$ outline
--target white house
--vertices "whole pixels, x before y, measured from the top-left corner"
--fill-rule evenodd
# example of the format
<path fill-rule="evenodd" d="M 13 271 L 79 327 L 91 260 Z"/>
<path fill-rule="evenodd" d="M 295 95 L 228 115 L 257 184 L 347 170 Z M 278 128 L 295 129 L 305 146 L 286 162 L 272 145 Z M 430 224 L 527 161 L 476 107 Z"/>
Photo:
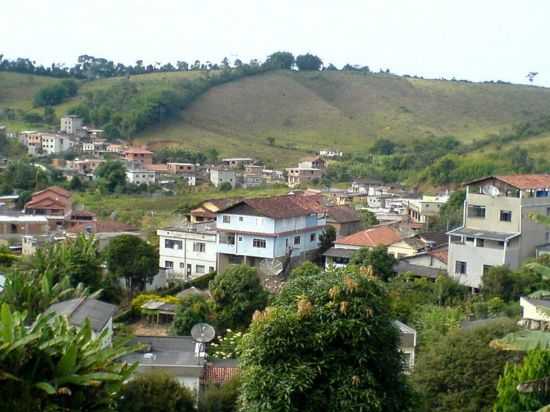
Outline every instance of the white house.
<path fill-rule="evenodd" d="M 130 169 L 126 171 L 127 182 L 138 185 L 143 184 L 148 185 L 157 183 L 158 179 L 158 173 L 154 171 L 142 169 Z"/>
<path fill-rule="evenodd" d="M 189 279 L 197 277 L 210 272 L 216 271 L 217 267 L 217 247 L 215 222 L 207 222 L 205 223 L 198 223 L 175 227 L 169 227 L 157 231 L 159 238 L 159 264 L 160 268 L 164 269 L 176 279 Z"/>
<path fill-rule="evenodd" d="M 41 143 L 42 152 L 49 155 L 61 153 L 66 151 L 72 148 L 73 143 L 67 136 L 55 134 L 43 133 Z"/>
<path fill-rule="evenodd" d="M 237 187 L 238 182 L 237 181 L 237 173 L 234 169 L 226 167 L 215 167 L 210 170 L 210 181 L 215 187 L 219 187 L 222 183 L 227 183 L 231 184 L 232 189 L 233 188 Z"/>
<path fill-rule="evenodd" d="M 319 247 L 319 237 L 326 225 L 326 215 L 322 206 L 320 196 L 292 195 L 265 198 L 245 199 L 218 211 L 216 215 L 216 225 L 218 233 L 218 262 L 219 270 L 223 270 L 228 264 L 238 264 L 242 263 L 257 267 L 260 272 L 280 274 L 287 265 L 313 255 Z"/>
<path fill-rule="evenodd" d="M 75 135 L 78 131 L 82 129 L 83 125 L 83 119 L 76 115 L 69 115 L 61 117 L 60 122 L 60 131 L 70 135 Z"/>

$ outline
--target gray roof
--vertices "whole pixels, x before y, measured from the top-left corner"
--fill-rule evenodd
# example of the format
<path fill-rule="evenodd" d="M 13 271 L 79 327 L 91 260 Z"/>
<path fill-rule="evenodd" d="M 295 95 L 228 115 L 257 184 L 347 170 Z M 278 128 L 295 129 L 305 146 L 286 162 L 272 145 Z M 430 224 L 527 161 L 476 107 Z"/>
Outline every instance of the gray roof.
<path fill-rule="evenodd" d="M 498 241 L 503 241 L 511 239 L 516 237 L 520 235 L 520 233 L 510 232 L 511 233 L 500 232 L 496 232 L 481 230 L 464 228 L 463 226 L 448 232 L 449 235 L 460 235 Z"/>
<path fill-rule="evenodd" d="M 394 320 L 393 323 L 395 327 L 399 329 L 400 337 L 400 342 L 402 347 L 416 347 L 416 334 L 417 334 L 416 330 L 409 326 L 403 323 L 398 320 Z"/>
<path fill-rule="evenodd" d="M 138 363 L 142 366 L 185 367 L 194 366 L 198 367 L 202 366 L 201 359 L 195 355 L 195 343 L 191 337 L 168 337 L 146 336 L 137 336 L 130 341 L 130 344 L 141 344 L 146 346 L 142 351 L 126 355 L 120 360 L 130 363 Z"/>
<path fill-rule="evenodd" d="M 541 299 L 537 299 L 528 297 L 524 297 L 524 299 L 535 306 L 541 307 L 550 308 L 550 300 Z"/>
<path fill-rule="evenodd" d="M 47 309 L 46 313 L 56 313 L 67 317 L 71 325 L 81 327 L 87 318 L 89 320 L 92 328 L 96 332 L 100 332 L 116 312 L 117 306 L 95 299 L 85 298 L 77 298 L 60 302 L 52 305 Z"/>
<path fill-rule="evenodd" d="M 406 273 L 412 273 L 419 276 L 431 278 L 437 278 L 437 276 L 441 274 L 445 274 L 446 271 L 441 269 L 419 265 L 411 264 L 405 260 L 401 260 L 394 266 L 393 270 L 399 274 Z"/>
<path fill-rule="evenodd" d="M 340 257 L 351 258 L 352 256 L 356 251 L 356 250 L 342 248 L 338 248 L 332 247 L 325 252 L 324 251 L 323 256 L 334 257 Z"/>

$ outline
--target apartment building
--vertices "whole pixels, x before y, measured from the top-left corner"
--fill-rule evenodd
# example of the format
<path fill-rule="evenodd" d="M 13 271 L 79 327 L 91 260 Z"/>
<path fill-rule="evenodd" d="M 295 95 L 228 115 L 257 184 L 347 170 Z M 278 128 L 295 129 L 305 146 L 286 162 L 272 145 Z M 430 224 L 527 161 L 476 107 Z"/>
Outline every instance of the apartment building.
<path fill-rule="evenodd" d="M 194 278 L 215 271 L 217 267 L 217 256 L 216 225 L 214 221 L 198 223 L 165 228 L 157 231 L 159 238 L 159 266 L 175 279 L 186 280 Z"/>
<path fill-rule="evenodd" d="M 313 255 L 319 247 L 319 237 L 326 225 L 326 218 L 320 196 L 288 195 L 267 198 L 245 199 L 218 211 L 216 215 L 216 226 L 218 233 L 217 245 L 218 249 L 218 268 L 222 271 L 230 264 L 246 264 L 257 267 L 260 272 L 277 275 L 290 265 Z"/>
<path fill-rule="evenodd" d="M 134 184 L 139 185 L 143 184 L 148 185 L 154 184 L 158 182 L 158 172 L 150 170 L 142 169 L 127 169 L 126 172 L 127 182 Z"/>
<path fill-rule="evenodd" d="M 168 162 L 167 165 L 167 173 L 177 175 L 182 175 L 191 174 L 195 173 L 195 165 L 191 163 Z"/>
<path fill-rule="evenodd" d="M 308 168 L 298 167 L 296 168 L 287 168 L 287 182 L 289 187 L 292 188 L 307 184 L 313 181 L 317 181 L 321 179 L 322 175 L 321 169 L 317 168 Z"/>
<path fill-rule="evenodd" d="M 145 149 L 137 148 L 129 148 L 122 153 L 124 160 L 137 167 L 144 167 L 153 163 L 153 152 Z"/>
<path fill-rule="evenodd" d="M 251 158 L 225 158 L 221 160 L 222 165 L 227 167 L 234 168 L 243 168 L 247 165 L 254 164 L 255 160 Z"/>
<path fill-rule="evenodd" d="M 76 115 L 69 115 L 61 117 L 60 122 L 60 131 L 69 135 L 75 135 L 78 131 L 82 129 L 83 125 L 83 119 Z"/>
<path fill-rule="evenodd" d="M 448 271 L 450 275 L 466 286 L 477 288 L 481 287 L 482 276 L 490 267 L 503 265 L 516 269 L 525 259 L 536 255 L 537 248 L 550 242 L 550 228 L 535 221 L 531 216 L 536 214 L 550 216 L 550 175 L 527 175 L 493 176 L 466 183 L 466 197 L 464 205 L 463 225 L 449 232 L 449 248 Z"/>
<path fill-rule="evenodd" d="M 420 199 L 412 199 L 408 201 L 408 215 L 411 221 L 424 224 L 429 222 L 429 220 L 439 216 L 440 210 L 447 202 L 450 198 L 446 193 L 445 195 L 437 196 L 425 195 Z"/>
<path fill-rule="evenodd" d="M 210 170 L 210 182 L 216 187 L 218 187 L 224 183 L 229 183 L 233 189 L 238 186 L 238 173 L 232 168 L 225 166 L 220 167 L 215 167 Z"/>

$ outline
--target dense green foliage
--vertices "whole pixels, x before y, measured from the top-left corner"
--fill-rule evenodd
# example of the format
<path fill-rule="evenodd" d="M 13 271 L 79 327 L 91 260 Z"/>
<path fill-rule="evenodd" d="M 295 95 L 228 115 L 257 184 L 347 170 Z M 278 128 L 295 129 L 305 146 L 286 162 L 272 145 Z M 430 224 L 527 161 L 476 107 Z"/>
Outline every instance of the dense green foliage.
<path fill-rule="evenodd" d="M 321 268 L 312 262 L 306 261 L 301 264 L 293 269 L 290 273 L 289 278 L 292 279 L 297 277 L 306 276 L 314 276 L 318 275 L 322 272 Z"/>
<path fill-rule="evenodd" d="M 396 263 L 396 260 L 394 256 L 387 253 L 387 248 L 382 246 L 378 246 L 374 248 L 362 248 L 354 253 L 349 263 L 355 265 L 362 267 L 371 267 L 374 273 L 382 279 L 387 280 L 394 276 L 395 273 L 393 268 Z"/>
<path fill-rule="evenodd" d="M 240 385 L 240 379 L 237 377 L 228 381 L 221 385 L 210 385 L 205 388 L 205 393 L 201 398 L 199 404 L 199 412 L 238 412 L 238 401 Z"/>
<path fill-rule="evenodd" d="M 336 231 L 334 227 L 332 226 L 326 226 L 326 227 L 320 235 L 319 238 L 319 253 L 324 253 L 324 252 L 332 247 L 336 238 Z"/>
<path fill-rule="evenodd" d="M 520 296 L 525 296 L 539 289 L 546 290 L 550 287 L 550 281 L 544 279 L 542 273 L 531 268 L 529 262 L 515 271 L 512 271 L 506 267 L 502 266 L 492 268 L 482 275 L 482 281 L 481 292 L 486 299 L 498 297 L 507 302 L 519 300 Z"/>
<path fill-rule="evenodd" d="M 76 96 L 78 89 L 78 84 L 73 80 L 66 79 L 60 82 L 60 83 L 42 88 L 36 93 L 33 100 L 33 104 L 40 107 L 57 105 L 69 98 Z"/>
<path fill-rule="evenodd" d="M 203 322 L 210 323 L 213 319 L 211 304 L 207 299 L 200 295 L 193 294 L 183 297 L 179 303 L 173 325 L 174 334 L 185 336 L 190 336 L 191 329 L 195 324 Z"/>
<path fill-rule="evenodd" d="M 208 156 L 204 153 L 199 152 L 195 152 L 183 149 L 167 147 L 155 151 L 153 158 L 154 163 L 180 162 L 183 163 L 204 164 L 208 160 Z M 214 161 L 217 159 L 213 159 Z"/>
<path fill-rule="evenodd" d="M 367 209 L 363 209 L 359 211 L 359 212 L 363 228 L 367 228 L 371 226 L 377 225 L 379 222 L 375 214 Z"/>
<path fill-rule="evenodd" d="M 193 394 L 185 387 L 179 384 L 175 378 L 165 373 L 159 372 L 150 372 L 138 375 L 123 386 L 117 410 L 119 412 L 194 412 L 195 410 Z"/>
<path fill-rule="evenodd" d="M 244 339 L 241 359 L 242 375 L 242 410 L 251 411 L 359 411 L 405 411 L 411 409 L 409 393 L 402 374 L 401 356 L 398 351 L 399 337 L 390 315 L 387 297 L 379 283 L 366 275 L 351 269 L 309 277 L 299 277 L 289 282 L 275 300 L 273 305 L 257 315 Z"/>
<path fill-rule="evenodd" d="M 97 179 L 97 183 L 100 189 L 105 193 L 113 193 L 115 192 L 120 193 L 125 189 L 126 183 L 126 166 L 120 161 L 106 161 L 98 166 L 95 172 Z"/>
<path fill-rule="evenodd" d="M 0 374 L 2 381 L 0 396 L 1 409 L 22 412 L 51 411 L 114 411 L 114 397 L 135 368 L 116 361 L 121 356 L 130 351 L 119 344 L 109 345 L 110 337 L 107 330 L 93 338 L 89 321 L 81 328 L 72 328 L 66 319 L 60 316 L 40 316 L 34 321 L 30 321 L 25 314 L 11 310 L 5 303 L 1 309 L 0 336 Z"/>
<path fill-rule="evenodd" d="M 465 329 L 455 330 L 424 347 L 418 357 L 412 379 L 413 384 L 417 390 L 423 397 L 422 410 L 438 412 L 487 412 L 491 411 L 496 395 L 496 385 L 506 363 L 514 358 L 514 353 L 498 351 L 488 346 L 491 341 L 517 329 L 513 320 L 496 320 L 484 326 L 478 326 L 471 329 Z"/>
<path fill-rule="evenodd" d="M 550 375 L 550 351 L 540 349 L 536 349 L 527 353 L 522 362 L 518 364 L 508 364 L 505 369 L 503 375 L 498 383 L 497 390 L 498 395 L 494 407 L 494 412 L 514 412 L 535 411 L 550 403 L 550 394 L 546 391 L 536 391 L 532 393 L 520 393 L 517 389 L 518 384 L 524 384 L 537 379 L 548 378 Z"/>
<path fill-rule="evenodd" d="M 303 55 L 298 55 L 295 60 L 296 65 L 299 70 L 311 70 L 315 71 L 319 70 L 322 66 L 323 62 L 318 56 L 308 53 Z"/>
<path fill-rule="evenodd" d="M 275 69 L 284 69 L 289 70 L 293 67 L 295 63 L 295 59 L 293 54 L 289 52 L 282 51 L 276 52 L 268 56 L 266 60 L 265 65 L 269 66 Z"/>
<path fill-rule="evenodd" d="M 136 291 L 144 290 L 146 283 L 151 281 L 158 271 L 158 254 L 155 248 L 145 241 L 136 236 L 130 235 L 122 235 L 112 239 L 104 253 L 108 270 L 115 276 L 122 278 L 126 281 L 126 286 L 132 295 Z"/>
<path fill-rule="evenodd" d="M 16 160 L 8 162 L 7 168 L 0 175 L 0 194 L 10 194 L 16 191 L 34 191 L 43 189 L 49 185 L 61 182 L 62 177 L 59 173 L 31 163 L 25 160 Z"/>
<path fill-rule="evenodd" d="M 255 269 L 245 265 L 231 266 L 222 273 L 217 274 L 214 279 L 210 282 L 209 287 L 211 293 L 214 301 L 214 311 L 216 315 L 216 322 L 218 326 L 224 329 L 235 329 L 246 328 L 250 322 L 255 311 L 263 309 L 267 303 L 268 294 L 262 287 Z"/>

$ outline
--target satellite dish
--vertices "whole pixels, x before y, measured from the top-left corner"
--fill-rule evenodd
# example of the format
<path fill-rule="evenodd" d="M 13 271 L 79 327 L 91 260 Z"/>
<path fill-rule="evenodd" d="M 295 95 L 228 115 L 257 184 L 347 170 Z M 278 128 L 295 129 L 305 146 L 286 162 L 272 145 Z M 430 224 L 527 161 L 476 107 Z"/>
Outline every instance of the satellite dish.
<path fill-rule="evenodd" d="M 193 326 L 191 330 L 191 335 L 196 342 L 201 343 L 207 343 L 211 341 L 215 338 L 216 334 L 214 327 L 206 323 L 198 323 Z"/>

